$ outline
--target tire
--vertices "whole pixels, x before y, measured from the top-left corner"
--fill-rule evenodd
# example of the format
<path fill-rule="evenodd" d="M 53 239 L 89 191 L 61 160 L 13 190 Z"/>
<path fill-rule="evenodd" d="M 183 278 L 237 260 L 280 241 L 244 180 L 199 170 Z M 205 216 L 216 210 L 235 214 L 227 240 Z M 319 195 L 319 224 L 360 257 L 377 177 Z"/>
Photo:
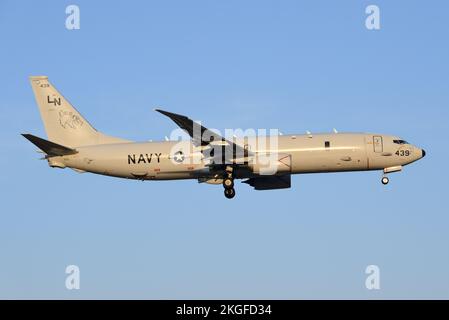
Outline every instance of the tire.
<path fill-rule="evenodd" d="M 235 194 L 235 189 L 233 188 L 229 188 L 228 190 L 228 188 L 224 190 L 225 197 L 229 199 L 230 199 L 234 198 Z"/>
<path fill-rule="evenodd" d="M 232 189 L 234 186 L 234 180 L 231 178 L 225 178 L 223 181 L 223 185 L 225 189 Z"/>
<path fill-rule="evenodd" d="M 389 182 L 389 178 L 387 177 L 382 177 L 381 181 L 383 185 L 387 185 Z"/>

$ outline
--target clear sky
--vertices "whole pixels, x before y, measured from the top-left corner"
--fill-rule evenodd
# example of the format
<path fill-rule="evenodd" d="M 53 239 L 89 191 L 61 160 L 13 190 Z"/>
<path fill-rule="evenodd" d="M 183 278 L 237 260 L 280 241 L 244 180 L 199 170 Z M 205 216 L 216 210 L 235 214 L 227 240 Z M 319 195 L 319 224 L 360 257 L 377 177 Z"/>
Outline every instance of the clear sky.
<path fill-rule="evenodd" d="M 449 298 L 448 124 L 449 120 L 449 34 L 447 1 L 222 1 L 0 1 L 0 119 L 2 127 L 0 158 L 0 298 L 416 298 Z M 152 109 L 158 107 L 189 116 L 212 128 L 277 128 L 284 133 L 341 131 L 376 132 L 397 135 L 427 150 L 426 158 L 390 176 L 389 186 L 380 185 L 381 172 L 296 175 L 289 190 L 255 191 L 245 184 L 236 183 L 237 196 L 231 201 L 224 198 L 221 186 L 199 184 L 195 181 L 139 182 L 49 168 L 32 145 L 19 134 L 26 132 L 46 137 L 28 79 L 29 75 L 48 75 L 53 83 L 96 128 L 106 133 L 134 140 L 164 139 L 176 125 Z M 365 28 L 365 8 L 372 3 L 380 7 L 381 30 L 373 31 Z M 71 3 L 80 6 L 80 30 L 65 29 L 65 7 Z M 381 290 L 365 289 L 365 267 L 376 264 L 380 269 Z M 80 290 L 65 289 L 65 267 L 73 264 L 80 267 Z"/>

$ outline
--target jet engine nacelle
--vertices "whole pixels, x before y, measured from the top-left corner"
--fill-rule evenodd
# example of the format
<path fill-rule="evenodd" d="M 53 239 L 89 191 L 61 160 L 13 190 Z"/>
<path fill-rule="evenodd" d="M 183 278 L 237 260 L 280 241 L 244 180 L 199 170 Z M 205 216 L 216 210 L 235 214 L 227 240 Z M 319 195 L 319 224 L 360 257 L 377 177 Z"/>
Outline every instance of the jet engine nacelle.
<path fill-rule="evenodd" d="M 257 154 L 252 160 L 249 165 L 252 170 L 254 174 L 261 175 L 272 175 L 291 172 L 291 155 L 283 153 L 265 153 L 263 154 Z"/>

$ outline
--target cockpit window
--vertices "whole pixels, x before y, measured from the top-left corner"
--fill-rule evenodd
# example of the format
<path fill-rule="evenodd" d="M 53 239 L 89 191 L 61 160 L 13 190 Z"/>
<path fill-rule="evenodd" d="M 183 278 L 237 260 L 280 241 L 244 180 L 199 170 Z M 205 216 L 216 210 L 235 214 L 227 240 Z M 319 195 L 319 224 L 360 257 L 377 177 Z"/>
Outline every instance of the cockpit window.
<path fill-rule="evenodd" d="M 409 144 L 407 141 L 403 140 L 393 140 L 393 143 L 402 145 L 403 144 Z"/>

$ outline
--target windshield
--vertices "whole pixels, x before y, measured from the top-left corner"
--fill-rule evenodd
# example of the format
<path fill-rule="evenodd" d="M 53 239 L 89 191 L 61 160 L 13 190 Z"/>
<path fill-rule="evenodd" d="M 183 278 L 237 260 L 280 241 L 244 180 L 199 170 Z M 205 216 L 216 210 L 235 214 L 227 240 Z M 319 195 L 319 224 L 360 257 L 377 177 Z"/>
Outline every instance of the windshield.
<path fill-rule="evenodd" d="M 401 144 L 399 145 L 404 144 L 409 144 L 407 141 L 403 140 L 393 140 L 393 143 L 397 144 Z"/>

